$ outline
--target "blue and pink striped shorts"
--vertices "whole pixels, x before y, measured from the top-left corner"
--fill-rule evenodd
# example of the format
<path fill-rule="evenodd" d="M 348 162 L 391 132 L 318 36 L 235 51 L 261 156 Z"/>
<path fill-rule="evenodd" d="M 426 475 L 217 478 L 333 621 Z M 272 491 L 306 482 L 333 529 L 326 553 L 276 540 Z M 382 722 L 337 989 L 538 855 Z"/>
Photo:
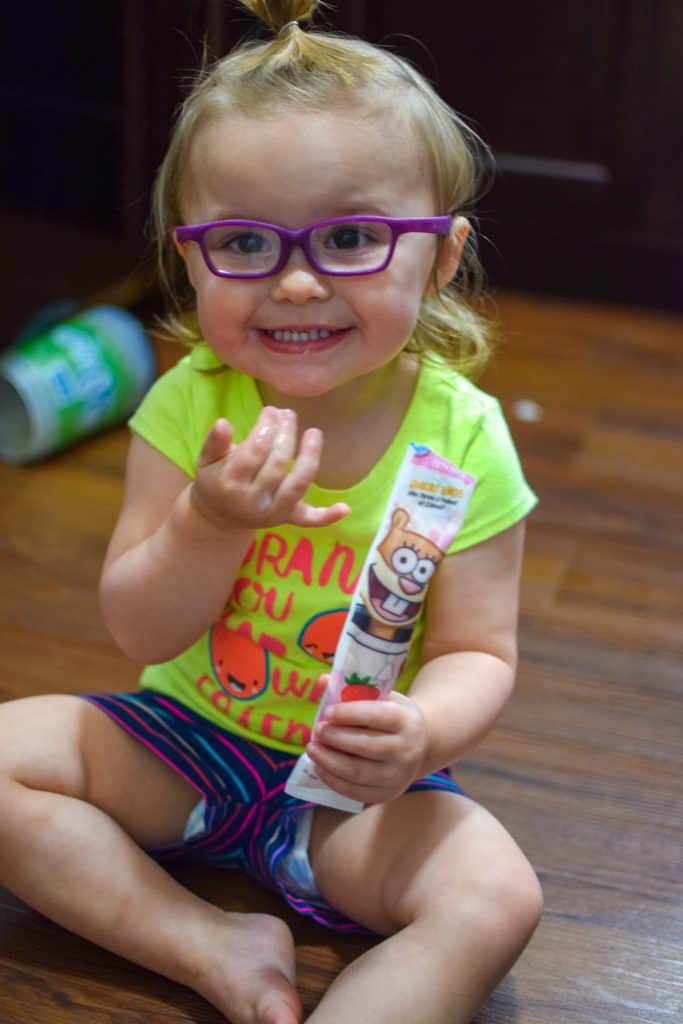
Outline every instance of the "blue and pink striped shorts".
<path fill-rule="evenodd" d="M 181 841 L 148 851 L 159 863 L 198 862 L 217 867 L 242 870 L 264 886 L 279 893 L 294 910 L 336 931 L 367 934 L 367 930 L 338 912 L 319 895 L 308 860 L 307 848 L 314 805 L 286 795 L 283 788 L 297 758 L 290 754 L 248 741 L 216 726 L 174 700 L 148 689 L 137 693 L 84 695 L 84 699 L 94 704 L 179 773 L 194 787 L 200 797 Z M 437 772 L 413 784 L 409 790 L 438 789 L 464 794 L 447 772 Z"/>

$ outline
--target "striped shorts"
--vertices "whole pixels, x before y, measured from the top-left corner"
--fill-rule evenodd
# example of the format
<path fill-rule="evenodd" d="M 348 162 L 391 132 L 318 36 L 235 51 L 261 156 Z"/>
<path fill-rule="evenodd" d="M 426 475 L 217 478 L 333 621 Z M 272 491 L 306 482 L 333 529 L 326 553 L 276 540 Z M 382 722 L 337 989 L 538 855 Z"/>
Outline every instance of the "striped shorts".
<path fill-rule="evenodd" d="M 175 700 L 149 690 L 132 693 L 83 695 L 181 775 L 198 793 L 199 803 L 190 816 L 183 840 L 146 851 L 161 863 L 191 862 L 242 870 L 264 886 L 280 894 L 294 910 L 337 932 L 368 934 L 367 930 L 332 908 L 318 892 L 308 858 L 308 842 L 314 805 L 285 794 L 284 786 L 297 758 L 293 755 L 246 740 L 216 726 Z M 437 772 L 413 784 L 409 790 L 436 789 L 464 793 L 446 772 Z"/>

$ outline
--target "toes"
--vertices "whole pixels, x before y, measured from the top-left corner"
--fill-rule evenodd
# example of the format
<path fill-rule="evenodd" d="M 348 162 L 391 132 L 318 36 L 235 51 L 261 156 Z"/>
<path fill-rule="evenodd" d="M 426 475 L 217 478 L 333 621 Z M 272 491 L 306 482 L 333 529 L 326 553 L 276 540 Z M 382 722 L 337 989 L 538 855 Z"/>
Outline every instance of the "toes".
<path fill-rule="evenodd" d="M 280 976 L 277 981 L 273 978 L 271 990 L 260 1002 L 257 1013 L 258 1024 L 300 1024 L 303 1014 L 303 1008 L 298 995 L 284 979 Z M 279 993 L 275 993 L 276 988 L 280 989 Z"/>
<path fill-rule="evenodd" d="M 295 945 L 292 935 L 284 921 L 269 915 L 222 914 L 222 928 L 217 940 L 212 942 L 209 947 L 215 954 L 203 962 L 202 984 L 192 986 L 235 1024 L 300 1024 L 303 1017 L 303 1008 L 296 989 Z"/>

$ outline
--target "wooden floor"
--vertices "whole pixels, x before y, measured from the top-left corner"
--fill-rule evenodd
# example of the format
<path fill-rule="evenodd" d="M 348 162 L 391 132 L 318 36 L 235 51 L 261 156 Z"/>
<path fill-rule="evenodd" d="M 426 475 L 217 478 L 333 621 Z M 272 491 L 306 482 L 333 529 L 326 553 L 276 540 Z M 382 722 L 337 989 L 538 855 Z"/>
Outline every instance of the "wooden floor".
<path fill-rule="evenodd" d="M 542 500 L 530 523 L 524 582 L 518 691 L 492 736 L 459 767 L 459 778 L 473 795 L 493 810 L 517 838 L 539 873 L 546 895 L 546 914 L 527 952 L 476 1018 L 479 1024 L 675 1024 L 683 1019 L 683 949 L 681 800 L 683 643 L 683 320 L 668 316 L 506 295 L 499 301 L 509 340 L 483 383 L 501 396 L 530 478 Z M 32 469 L 0 467 L 0 700 L 44 692 L 120 689 L 134 684 L 136 672 L 111 645 L 100 622 L 94 594 L 98 569 L 120 498 L 126 433 L 120 429 Z M 219 1015 L 194 994 L 70 936 L 0 889 L 0 1024 L 135 1024 L 219 1021 Z M 302 992 L 309 1012 L 339 969 L 365 947 L 363 942 L 341 939 L 283 912 L 296 934 Z M 243 878 L 196 870 L 177 872 L 189 886 L 226 908 L 272 909 L 276 902 Z"/>

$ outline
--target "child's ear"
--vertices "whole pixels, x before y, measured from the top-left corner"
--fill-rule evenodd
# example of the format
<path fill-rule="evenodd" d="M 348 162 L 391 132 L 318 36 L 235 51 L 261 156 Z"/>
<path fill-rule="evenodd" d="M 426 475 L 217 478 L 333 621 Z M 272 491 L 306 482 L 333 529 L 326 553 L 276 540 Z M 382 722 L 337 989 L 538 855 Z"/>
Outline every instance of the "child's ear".
<path fill-rule="evenodd" d="M 465 217 L 459 216 L 454 218 L 449 234 L 442 244 L 432 278 L 427 293 L 434 291 L 434 282 L 438 289 L 445 287 L 455 276 L 460 263 L 464 246 L 470 231 L 470 223 Z"/>
<path fill-rule="evenodd" d="M 194 284 L 191 273 L 190 262 L 187 258 L 186 243 L 180 242 L 175 231 L 174 231 L 172 236 L 174 245 L 178 253 L 185 264 L 185 269 L 191 285 L 194 289 Z"/>
<path fill-rule="evenodd" d="M 172 236 L 175 247 L 177 251 L 184 261 L 186 257 L 185 250 L 185 245 L 179 241 L 176 230 L 174 231 Z"/>

